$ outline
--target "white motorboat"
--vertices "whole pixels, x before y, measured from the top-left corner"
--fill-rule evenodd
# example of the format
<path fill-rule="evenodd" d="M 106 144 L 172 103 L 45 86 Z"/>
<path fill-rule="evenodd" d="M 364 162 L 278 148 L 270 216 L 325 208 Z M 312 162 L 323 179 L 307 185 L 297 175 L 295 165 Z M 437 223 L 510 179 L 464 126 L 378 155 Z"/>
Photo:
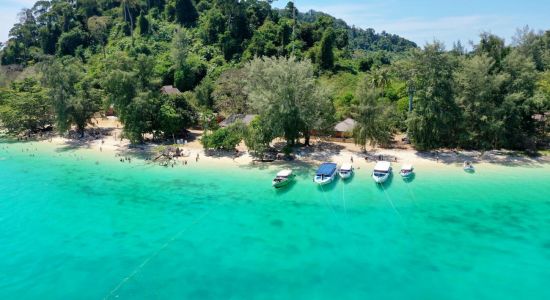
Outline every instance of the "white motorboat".
<path fill-rule="evenodd" d="M 294 175 L 291 169 L 286 169 L 278 172 L 276 176 L 272 181 L 272 186 L 276 188 L 280 188 L 285 186 L 289 184 L 295 177 L 295 173 Z"/>
<path fill-rule="evenodd" d="M 469 172 L 473 172 L 475 171 L 475 167 L 473 165 L 471 161 L 466 161 L 463 163 L 463 167 L 464 171 Z"/>
<path fill-rule="evenodd" d="M 412 176 L 414 172 L 414 169 L 412 165 L 410 164 L 406 164 L 401 167 L 400 174 L 403 178 L 408 178 Z"/>
<path fill-rule="evenodd" d="M 346 179 L 350 178 L 353 174 L 354 169 L 351 163 L 344 163 L 340 168 L 338 172 L 339 175 L 342 179 Z"/>
<path fill-rule="evenodd" d="M 335 163 L 324 163 L 320 165 L 320 166 L 316 173 L 316 174 L 313 180 L 316 183 L 320 185 L 324 185 L 330 183 L 334 180 L 336 174 L 337 166 Z"/>
<path fill-rule="evenodd" d="M 387 161 L 378 161 L 373 171 L 372 176 L 373 180 L 377 183 L 383 183 L 390 177 L 392 168 L 391 167 L 391 163 Z"/>

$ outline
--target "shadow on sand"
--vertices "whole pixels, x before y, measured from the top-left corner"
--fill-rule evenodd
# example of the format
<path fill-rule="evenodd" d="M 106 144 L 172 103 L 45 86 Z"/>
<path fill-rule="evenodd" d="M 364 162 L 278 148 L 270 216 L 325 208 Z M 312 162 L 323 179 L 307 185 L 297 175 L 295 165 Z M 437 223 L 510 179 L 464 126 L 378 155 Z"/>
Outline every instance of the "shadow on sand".
<path fill-rule="evenodd" d="M 542 164 L 548 163 L 548 159 L 543 156 L 528 156 L 520 152 L 514 151 L 498 150 L 484 151 L 486 152 L 476 151 L 469 151 L 441 150 L 439 151 L 431 151 L 425 152 L 417 151 L 415 155 L 424 159 L 449 165 L 455 165 L 460 166 L 465 161 L 470 161 L 474 163 L 487 163 L 513 167 L 517 166 L 538 168 L 542 167 Z"/>

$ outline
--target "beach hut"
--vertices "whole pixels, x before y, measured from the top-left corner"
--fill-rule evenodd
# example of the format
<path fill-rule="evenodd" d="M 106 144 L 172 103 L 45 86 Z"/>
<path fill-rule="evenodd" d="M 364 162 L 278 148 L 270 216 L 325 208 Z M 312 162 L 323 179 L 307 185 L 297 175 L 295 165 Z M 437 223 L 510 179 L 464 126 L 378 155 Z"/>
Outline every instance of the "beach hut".
<path fill-rule="evenodd" d="M 255 114 L 232 114 L 225 119 L 219 123 L 220 127 L 226 127 L 231 125 L 238 121 L 240 121 L 244 124 L 248 126 L 251 122 L 257 115 Z"/>
<path fill-rule="evenodd" d="M 348 118 L 344 120 L 335 125 L 334 130 L 334 137 L 341 138 L 348 138 L 352 136 L 352 132 L 355 127 L 356 123 L 356 121 L 350 118 Z"/>
<path fill-rule="evenodd" d="M 161 88 L 161 92 L 162 94 L 171 95 L 178 95 L 182 93 L 175 87 L 171 85 L 167 85 L 162 87 Z"/>

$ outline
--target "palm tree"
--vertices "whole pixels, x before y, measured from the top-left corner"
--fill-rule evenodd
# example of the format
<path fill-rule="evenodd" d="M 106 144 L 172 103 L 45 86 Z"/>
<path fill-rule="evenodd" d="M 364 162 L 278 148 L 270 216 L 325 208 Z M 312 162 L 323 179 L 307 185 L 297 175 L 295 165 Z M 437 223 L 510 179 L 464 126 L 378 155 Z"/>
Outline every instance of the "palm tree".
<path fill-rule="evenodd" d="M 385 87 L 387 86 L 390 80 L 390 76 L 389 72 L 387 68 L 376 68 L 378 69 L 374 69 L 371 73 L 370 79 L 370 83 L 372 87 L 380 90 L 383 97 Z"/>

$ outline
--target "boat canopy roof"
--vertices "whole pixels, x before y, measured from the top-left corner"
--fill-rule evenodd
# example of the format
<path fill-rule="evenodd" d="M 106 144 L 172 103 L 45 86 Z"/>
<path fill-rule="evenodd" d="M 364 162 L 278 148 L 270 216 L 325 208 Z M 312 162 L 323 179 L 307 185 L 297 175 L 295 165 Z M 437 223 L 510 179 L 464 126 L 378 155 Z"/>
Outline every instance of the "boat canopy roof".
<path fill-rule="evenodd" d="M 277 173 L 277 177 L 287 177 L 291 175 L 292 174 L 292 170 L 288 169 L 284 169 L 286 170 L 282 170 Z"/>
<path fill-rule="evenodd" d="M 350 171 L 352 170 L 352 164 L 350 163 L 344 163 L 340 168 L 341 170 Z"/>
<path fill-rule="evenodd" d="M 390 170 L 391 164 L 390 162 L 384 161 L 378 161 L 376 165 L 375 166 L 374 170 L 377 171 L 384 172 L 388 172 Z"/>
<path fill-rule="evenodd" d="M 316 173 L 319 176 L 323 175 L 324 176 L 331 176 L 335 171 L 337 167 L 338 166 L 334 163 L 322 163 Z"/>
<path fill-rule="evenodd" d="M 404 170 L 412 170 L 413 168 L 414 167 L 410 164 L 404 164 L 401 169 Z"/>

